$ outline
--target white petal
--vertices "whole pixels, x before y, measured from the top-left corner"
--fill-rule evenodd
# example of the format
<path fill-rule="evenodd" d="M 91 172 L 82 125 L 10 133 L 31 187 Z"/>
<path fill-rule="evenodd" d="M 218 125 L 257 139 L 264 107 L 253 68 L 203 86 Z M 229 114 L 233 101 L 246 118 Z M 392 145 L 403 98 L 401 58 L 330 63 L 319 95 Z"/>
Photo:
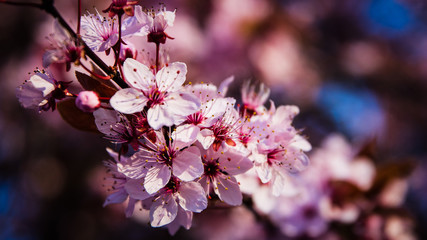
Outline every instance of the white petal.
<path fill-rule="evenodd" d="M 178 197 L 180 206 L 184 209 L 189 211 L 196 212 L 200 212 L 207 208 L 207 201 L 206 194 L 202 187 L 199 183 L 195 182 L 182 182 L 179 189 L 179 193 Z"/>
<path fill-rule="evenodd" d="M 174 26 L 173 25 L 175 18 L 175 11 L 171 12 L 173 11 L 163 11 L 160 13 L 159 14 L 163 15 L 163 17 L 168 27 Z M 166 26 L 165 27 L 166 29 Z"/>
<path fill-rule="evenodd" d="M 285 106 L 280 106 L 277 108 L 275 113 L 271 121 L 272 121 L 272 125 L 277 126 L 282 126 L 280 127 L 285 128 L 290 124 L 292 120 L 299 112 L 299 108 L 296 106 L 291 105 L 287 105 Z"/>
<path fill-rule="evenodd" d="M 151 195 L 147 193 L 143 185 L 144 183 L 144 179 L 140 178 L 142 179 L 128 179 L 125 184 L 124 187 L 130 197 L 138 200 L 142 200 L 146 199 L 151 196 Z"/>
<path fill-rule="evenodd" d="M 224 114 L 228 107 L 235 103 L 235 99 L 234 101 L 230 98 L 218 98 L 213 101 L 209 101 L 208 103 L 205 103 L 202 107 L 203 114 L 206 119 L 205 118 L 205 123 L 199 124 L 204 127 L 209 127 L 213 125 L 218 119 L 222 118 Z"/>
<path fill-rule="evenodd" d="M 122 27 L 122 37 L 124 38 L 128 38 L 132 36 L 145 36 L 149 34 L 149 31 L 151 24 L 150 24 L 146 22 L 140 22 L 138 19 L 137 14 L 140 15 L 142 11 L 142 7 L 138 5 L 135 5 L 134 10 L 134 15 L 133 17 L 129 17 L 123 20 Z"/>
<path fill-rule="evenodd" d="M 141 9 L 143 8 L 139 6 L 135 6 L 134 11 L 134 15 L 140 23 L 151 27 L 153 24 L 153 17 L 149 15 Z"/>
<path fill-rule="evenodd" d="M 201 105 L 199 99 L 192 94 L 184 92 L 177 92 L 169 95 L 165 100 L 165 104 L 168 110 L 168 114 L 173 118 L 173 122 L 177 125 L 185 121 L 187 116 L 194 113 L 199 110 Z"/>
<path fill-rule="evenodd" d="M 264 163 L 256 164 L 255 167 L 256 165 L 255 169 L 262 183 L 266 183 L 270 181 L 272 177 L 271 168 L 268 164 L 267 162 Z"/>
<path fill-rule="evenodd" d="M 181 149 L 194 143 L 197 139 L 198 134 L 200 130 L 200 128 L 196 126 L 189 124 L 185 124 L 187 125 L 179 125 L 173 133 L 174 147 L 178 149 Z"/>
<path fill-rule="evenodd" d="M 217 187 L 218 193 L 218 197 L 223 201 L 231 205 L 236 206 L 241 205 L 242 203 L 242 195 L 238 184 L 236 179 L 232 176 L 230 176 L 222 175 L 217 178 L 217 185 L 214 187 Z"/>
<path fill-rule="evenodd" d="M 168 66 L 161 69 L 156 75 L 156 81 L 160 91 L 163 92 L 167 91 L 168 92 L 174 92 L 179 90 L 182 88 L 182 84 L 185 82 L 186 78 L 187 71 L 187 67 L 185 63 L 178 62 L 174 62 Z"/>
<path fill-rule="evenodd" d="M 158 104 L 149 109 L 147 113 L 147 120 L 150 126 L 155 130 L 157 130 L 164 126 L 171 126 L 174 124 L 173 119 L 169 114 L 169 112 L 168 108 L 163 105 Z"/>
<path fill-rule="evenodd" d="M 273 174 L 272 181 L 272 194 L 277 197 L 278 196 L 279 196 L 283 193 L 285 188 L 286 188 L 286 184 L 288 179 L 282 174 L 278 172 L 275 172 L 275 174 Z"/>
<path fill-rule="evenodd" d="M 54 82 L 48 75 L 40 73 L 36 73 L 35 75 L 32 75 L 28 81 L 16 89 L 16 95 L 22 105 L 26 108 L 34 108 L 39 106 L 45 99 L 55 88 Z"/>
<path fill-rule="evenodd" d="M 169 194 L 165 196 L 164 195 L 161 196 L 154 201 L 150 209 L 150 218 L 151 226 L 154 227 L 158 227 L 163 226 L 170 223 L 176 218 L 178 209 L 178 206 L 174 198 Z M 164 200 L 162 197 L 164 196 Z"/>
<path fill-rule="evenodd" d="M 290 145 L 295 148 L 298 148 L 304 151 L 310 151 L 312 148 L 311 144 L 304 138 L 303 137 L 299 135 L 295 135 L 294 139 L 293 139 L 291 144 Z"/>
<path fill-rule="evenodd" d="M 213 134 L 212 130 L 206 129 L 204 129 L 200 131 L 198 136 L 197 139 L 202 145 L 204 149 L 208 149 L 212 144 L 214 142 L 215 138 L 213 135 Z"/>
<path fill-rule="evenodd" d="M 110 103 L 113 108 L 118 111 L 126 114 L 130 114 L 142 111 L 146 105 L 147 101 L 147 99 L 143 94 L 141 91 L 131 88 L 125 88 L 127 89 L 122 89 L 115 93 L 113 97 L 110 99 Z"/>
<path fill-rule="evenodd" d="M 171 172 L 170 167 L 165 164 L 159 164 L 149 168 L 149 169 L 144 180 L 145 180 L 144 186 L 149 194 L 153 194 L 155 193 L 166 185 L 169 181 L 171 176 Z"/>
<path fill-rule="evenodd" d="M 191 181 L 198 177 L 200 177 L 204 171 L 203 163 L 200 157 L 200 152 L 198 148 L 194 146 L 192 146 L 187 149 L 179 153 L 173 160 L 173 165 L 172 163 L 173 170 L 173 174 L 179 178 L 184 181 Z"/>
<path fill-rule="evenodd" d="M 136 60 L 131 58 L 127 58 L 124 63 L 123 68 L 123 70 L 126 82 L 132 87 L 140 90 L 147 91 L 148 91 L 150 86 L 154 84 L 154 76 L 153 74 L 147 66 L 141 63 Z"/>

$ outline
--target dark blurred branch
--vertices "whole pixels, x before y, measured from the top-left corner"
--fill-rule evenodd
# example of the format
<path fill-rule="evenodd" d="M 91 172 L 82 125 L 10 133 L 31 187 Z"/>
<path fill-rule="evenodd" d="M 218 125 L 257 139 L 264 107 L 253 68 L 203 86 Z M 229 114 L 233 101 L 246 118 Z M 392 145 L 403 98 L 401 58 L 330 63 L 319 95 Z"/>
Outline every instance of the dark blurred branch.
<path fill-rule="evenodd" d="M 35 7 L 41 9 L 43 9 L 43 4 L 34 3 L 24 2 L 12 2 L 4 0 L 0 0 L 0 3 L 3 3 L 8 5 L 21 6 L 26 6 Z"/>
<path fill-rule="evenodd" d="M 41 4 L 24 2 L 12 2 L 5 0 L 0 0 L 0 3 L 11 5 L 20 6 L 28 6 L 38 8 L 43 10 L 57 19 L 60 24 L 69 32 L 72 37 L 79 40 L 80 44 L 82 44 L 84 48 L 85 54 L 103 71 L 107 74 L 112 77 L 112 80 L 116 82 L 120 87 L 125 88 L 127 87 L 127 85 L 120 76 L 117 71 L 111 68 L 103 61 L 87 46 L 85 42 L 81 40 L 79 36 L 76 33 L 63 18 L 61 15 L 53 5 L 53 0 L 43 0 Z"/>

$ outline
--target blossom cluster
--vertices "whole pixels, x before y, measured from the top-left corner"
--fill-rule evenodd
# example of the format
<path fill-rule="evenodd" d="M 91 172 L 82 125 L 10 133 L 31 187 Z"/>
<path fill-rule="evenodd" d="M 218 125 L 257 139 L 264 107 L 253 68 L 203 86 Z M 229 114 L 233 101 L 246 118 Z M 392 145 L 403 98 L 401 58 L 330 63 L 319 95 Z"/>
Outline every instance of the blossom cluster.
<path fill-rule="evenodd" d="M 126 202 L 126 216 L 132 216 L 137 203 L 149 210 L 150 224 L 154 227 L 166 226 L 172 235 L 182 226 L 187 229 L 191 227 L 193 215 L 207 209 L 209 201 L 220 201 L 231 206 L 241 205 L 243 201 L 241 186 L 246 184 L 244 176 L 253 172 L 259 182 L 268 187 L 268 191 L 276 197 L 286 194 L 292 176 L 305 169 L 309 162 L 305 152 L 311 150 L 311 145 L 292 124 L 293 118 L 300 112 L 297 106 L 277 106 L 271 100 L 268 109 L 265 105 L 269 97 L 270 90 L 263 85 L 255 86 L 248 84 L 241 86 L 242 104 L 237 104 L 235 98 L 227 96 L 227 91 L 234 78 L 230 76 L 218 86 L 201 82 L 194 84 L 187 80 L 187 65 L 182 62 L 167 62 L 160 55 L 160 45 L 173 38 L 165 32 L 168 27 L 172 27 L 175 19 L 175 11 L 168 11 L 163 6 L 159 11 L 148 10 L 125 0 L 114 0 L 104 12 L 108 12 L 108 17 L 98 13 L 81 16 L 81 33 L 74 34 L 63 28 L 59 22 L 55 22 L 51 48 L 43 55 L 43 64 L 46 69 L 52 64 L 65 64 L 67 72 L 73 65 L 83 68 L 88 74 L 75 71 L 81 90 L 78 94 L 68 89 L 70 82 L 56 80 L 48 70 L 38 70 L 22 85 L 17 88 L 17 97 L 23 106 L 44 111 L 57 108 L 66 121 L 77 127 L 87 123 L 86 129 L 94 128 L 117 147 L 117 151 L 106 149 L 113 160 L 104 162 L 112 178 L 111 192 L 104 205 Z M 147 64 L 137 60 L 138 52 L 132 43 L 133 38 L 145 37 L 148 43 L 154 43 L 156 48 L 156 60 Z M 114 65 L 105 68 L 106 63 L 95 56 L 103 53 L 107 54 L 114 53 Z M 88 62 L 97 67 L 86 67 Z M 89 120 L 82 123 L 81 119 Z"/>

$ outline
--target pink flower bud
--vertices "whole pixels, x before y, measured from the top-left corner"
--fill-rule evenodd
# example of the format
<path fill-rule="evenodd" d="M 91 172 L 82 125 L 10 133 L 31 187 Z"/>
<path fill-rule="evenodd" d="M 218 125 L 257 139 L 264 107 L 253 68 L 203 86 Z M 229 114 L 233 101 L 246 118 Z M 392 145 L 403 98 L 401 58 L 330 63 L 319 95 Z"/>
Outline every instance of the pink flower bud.
<path fill-rule="evenodd" d="M 75 101 L 77 107 L 84 112 L 93 112 L 100 107 L 100 101 L 98 96 L 95 92 L 91 91 L 81 91 L 76 99 L 76 103 Z"/>

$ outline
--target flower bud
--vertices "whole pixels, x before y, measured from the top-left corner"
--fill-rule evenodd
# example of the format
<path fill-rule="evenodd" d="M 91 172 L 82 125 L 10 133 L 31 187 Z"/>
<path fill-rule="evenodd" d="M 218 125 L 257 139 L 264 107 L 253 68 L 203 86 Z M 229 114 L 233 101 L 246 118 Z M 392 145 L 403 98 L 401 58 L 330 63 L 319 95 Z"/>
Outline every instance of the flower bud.
<path fill-rule="evenodd" d="M 100 107 L 100 101 L 98 96 L 95 92 L 91 91 L 81 91 L 76 99 L 76 103 L 75 101 L 77 107 L 84 112 L 89 112 L 89 113 L 93 112 Z"/>

